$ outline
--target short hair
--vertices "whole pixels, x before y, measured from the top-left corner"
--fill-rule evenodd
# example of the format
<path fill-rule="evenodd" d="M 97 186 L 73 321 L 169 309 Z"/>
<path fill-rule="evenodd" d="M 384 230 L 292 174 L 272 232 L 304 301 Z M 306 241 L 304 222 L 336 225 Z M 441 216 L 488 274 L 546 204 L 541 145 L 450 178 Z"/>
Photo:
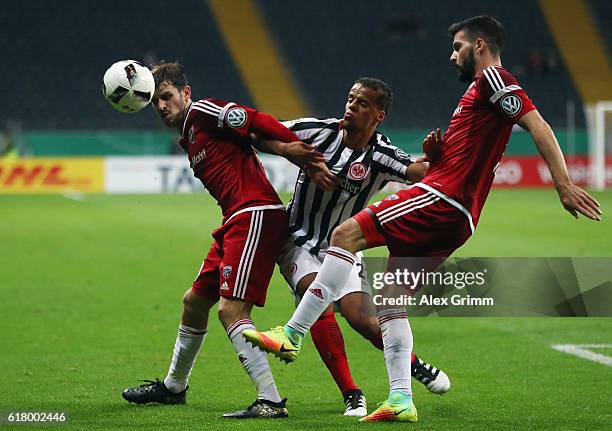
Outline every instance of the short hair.
<path fill-rule="evenodd" d="M 381 110 L 388 114 L 391 108 L 392 103 L 393 99 L 393 94 L 391 89 L 389 85 L 380 79 L 368 77 L 363 77 L 356 80 L 353 85 L 359 84 L 367 88 L 374 90 L 377 94 L 376 103 Z"/>
<path fill-rule="evenodd" d="M 503 48 L 505 33 L 503 25 L 498 20 L 491 16 L 485 15 L 481 15 L 479 16 L 475 16 L 456 23 L 451 24 L 448 29 L 450 37 L 454 37 L 456 33 L 463 30 L 470 39 L 474 40 L 478 37 L 482 37 L 494 54 L 500 54 Z"/>
<path fill-rule="evenodd" d="M 187 78 L 183 71 L 183 66 L 177 62 L 167 62 L 163 61 L 149 66 L 154 77 L 156 89 L 160 84 L 166 82 L 174 86 L 180 90 L 189 85 L 188 79 Z"/>

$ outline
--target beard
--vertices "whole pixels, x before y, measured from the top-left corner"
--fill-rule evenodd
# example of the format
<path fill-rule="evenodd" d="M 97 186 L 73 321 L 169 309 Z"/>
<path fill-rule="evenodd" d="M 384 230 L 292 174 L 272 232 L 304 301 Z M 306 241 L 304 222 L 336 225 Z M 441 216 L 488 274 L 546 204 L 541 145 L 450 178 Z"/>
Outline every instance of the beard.
<path fill-rule="evenodd" d="M 454 65 L 457 67 L 458 75 L 459 80 L 463 82 L 468 83 L 472 81 L 474 77 L 475 71 L 475 60 L 474 56 L 473 51 L 469 51 L 469 54 L 462 65 Z"/>

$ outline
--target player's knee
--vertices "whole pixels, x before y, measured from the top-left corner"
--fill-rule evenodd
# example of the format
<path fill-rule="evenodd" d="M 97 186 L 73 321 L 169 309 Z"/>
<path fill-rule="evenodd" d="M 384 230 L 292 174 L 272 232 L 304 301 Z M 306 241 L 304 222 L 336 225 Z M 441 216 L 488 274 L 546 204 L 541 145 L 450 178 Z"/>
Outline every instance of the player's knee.
<path fill-rule="evenodd" d="M 222 297 L 218 307 L 218 318 L 226 329 L 228 327 L 237 320 L 242 319 L 249 319 L 251 306 L 246 302 L 239 300 L 229 300 Z"/>
<path fill-rule="evenodd" d="M 330 244 L 333 246 L 342 248 L 347 250 L 350 245 L 350 238 L 351 228 L 345 223 L 340 224 L 333 232 L 331 238 Z"/>
<path fill-rule="evenodd" d="M 350 252 L 355 253 L 365 248 L 365 242 L 359 224 L 353 219 L 348 219 L 337 227 L 333 232 L 330 241 L 330 245 L 341 248 Z"/>
<path fill-rule="evenodd" d="M 211 302 L 203 298 L 197 294 L 191 289 L 188 289 L 185 293 L 182 300 L 184 310 L 198 312 L 202 313 L 207 312 L 211 308 L 212 304 Z"/>

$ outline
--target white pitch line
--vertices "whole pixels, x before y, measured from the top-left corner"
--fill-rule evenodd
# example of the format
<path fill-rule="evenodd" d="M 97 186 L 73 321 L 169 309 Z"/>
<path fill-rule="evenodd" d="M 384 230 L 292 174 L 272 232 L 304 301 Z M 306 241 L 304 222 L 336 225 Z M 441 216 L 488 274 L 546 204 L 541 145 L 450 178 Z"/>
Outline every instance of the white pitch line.
<path fill-rule="evenodd" d="M 86 201 L 86 195 L 80 192 L 68 190 L 60 194 L 62 195 L 62 196 L 70 200 L 76 201 L 78 202 L 82 202 Z"/>
<path fill-rule="evenodd" d="M 558 344 L 550 346 L 554 349 L 571 355 L 572 355 L 606 365 L 612 367 L 612 357 L 594 352 L 587 349 L 612 349 L 612 344 Z"/>

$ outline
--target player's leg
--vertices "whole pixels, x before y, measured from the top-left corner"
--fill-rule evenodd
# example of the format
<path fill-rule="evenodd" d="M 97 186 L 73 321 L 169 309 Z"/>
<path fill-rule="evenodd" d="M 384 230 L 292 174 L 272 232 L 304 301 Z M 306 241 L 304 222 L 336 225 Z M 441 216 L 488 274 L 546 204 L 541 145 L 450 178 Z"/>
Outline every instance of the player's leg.
<path fill-rule="evenodd" d="M 197 277 L 192 286 L 183 296 L 183 312 L 167 375 L 162 382 L 156 379 L 138 387 L 126 389 L 122 395 L 127 401 L 142 404 L 156 403 L 167 404 L 181 404 L 185 403 L 188 381 L 196 359 L 206 336 L 208 325 L 208 317 L 210 309 L 218 301 L 218 266 L 221 259 L 219 244 L 215 241 L 201 267 Z"/>
<path fill-rule="evenodd" d="M 244 334 L 248 341 L 288 362 L 295 361 L 301 347 L 301 343 L 306 333 L 330 304 L 339 298 L 343 287 L 349 278 L 356 259 L 355 253 L 366 248 L 368 244 L 358 223 L 352 217 L 336 228 L 332 234 L 331 245 L 327 250 L 321 269 L 287 324 L 283 327 L 278 327 L 266 332 L 248 331 Z"/>
<path fill-rule="evenodd" d="M 425 258 L 432 256 L 443 258 L 449 255 L 467 239 L 464 231 L 468 221 L 461 212 L 434 194 L 415 187 L 388 197 L 383 201 L 368 208 L 370 217 L 361 219 L 365 229 L 371 226 L 383 233 L 391 256 L 386 270 L 392 274 L 397 269 L 418 272 L 428 265 Z M 389 398 L 374 412 L 362 419 L 364 421 L 381 421 L 396 420 L 417 421 L 417 412 L 412 401 L 412 396 L 409 359 L 412 351 L 413 343 L 411 329 L 404 309 L 384 302 L 376 308 L 383 339 L 385 359 L 390 385 Z M 382 295 L 388 297 L 406 293 L 405 289 L 392 285 L 383 287 Z"/>
<path fill-rule="evenodd" d="M 371 342 L 373 346 L 380 350 L 384 350 L 383 340 L 378 319 L 372 311 L 374 308 L 371 297 L 368 293 L 356 291 L 354 291 L 342 297 L 338 302 L 341 313 L 350 325 L 354 329 L 367 340 Z M 411 358 L 411 376 L 424 385 L 430 392 L 440 395 L 447 393 L 451 386 L 450 380 L 444 371 L 429 364 L 418 357 L 412 351 Z"/>
<path fill-rule="evenodd" d="M 252 418 L 261 417 L 282 418 L 288 415 L 285 406 L 286 399 L 282 400 L 279 394 L 265 353 L 247 343 L 243 336 L 244 331 L 256 329 L 250 317 L 253 305 L 264 307 L 267 288 L 273 272 L 275 263 L 274 259 L 287 235 L 287 216 L 285 211 L 254 211 L 239 215 L 232 222 L 233 226 L 224 238 L 224 257 L 221 266 L 221 288 L 219 292 L 221 296 L 218 312 L 221 321 L 244 369 L 252 380 L 257 390 L 257 399 L 249 408 L 222 415 L 229 418 Z"/>
<path fill-rule="evenodd" d="M 345 349 L 344 338 L 335 317 L 334 307 L 330 304 L 311 328 L 312 340 L 319 354 L 340 390 L 342 394 L 345 406 L 344 416 L 363 416 L 367 414 L 367 406 L 365 397 L 362 391 L 355 383 L 351 374 Z M 309 273 L 298 281 L 296 288 L 296 294 L 301 298 L 315 278 L 317 273 Z"/>
<path fill-rule="evenodd" d="M 326 255 L 320 270 L 289 321 L 285 327 L 285 331 L 297 347 L 301 346 L 301 341 L 306 333 L 312 326 L 329 304 L 337 300 L 342 290 L 349 278 L 356 260 L 355 253 L 366 248 L 366 242 L 359 224 L 353 219 L 349 219 L 336 228 L 332 234 L 330 246 L 327 250 Z"/>

